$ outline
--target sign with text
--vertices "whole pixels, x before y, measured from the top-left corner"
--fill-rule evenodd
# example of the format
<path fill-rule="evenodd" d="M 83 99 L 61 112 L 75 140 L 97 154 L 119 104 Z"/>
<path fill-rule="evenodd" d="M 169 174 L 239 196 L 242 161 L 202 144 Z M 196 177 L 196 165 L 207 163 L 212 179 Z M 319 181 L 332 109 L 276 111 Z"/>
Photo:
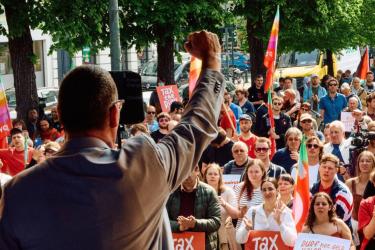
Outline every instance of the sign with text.
<path fill-rule="evenodd" d="M 224 174 L 223 177 L 223 181 L 225 186 L 235 189 L 233 188 L 239 183 L 241 179 L 241 175 L 231 174 Z"/>
<path fill-rule="evenodd" d="M 351 132 L 354 126 L 355 119 L 353 117 L 351 112 L 341 112 L 341 121 L 343 122 L 345 130 L 345 132 Z"/>
<path fill-rule="evenodd" d="M 253 230 L 255 231 L 250 231 L 248 240 L 245 246 L 245 250 L 266 250 L 264 249 L 271 250 L 288 250 L 292 249 L 290 248 L 283 243 L 280 232 L 272 231 L 259 231 Z"/>
<path fill-rule="evenodd" d="M 203 232 L 184 232 L 182 233 L 174 233 L 172 234 L 174 243 L 174 249 L 177 250 L 205 250 L 205 233 Z"/>
<path fill-rule="evenodd" d="M 323 235 L 315 234 L 300 233 L 298 236 L 294 249 L 297 250 L 349 250 L 350 248 L 350 241 L 345 239 Z"/>
<path fill-rule="evenodd" d="M 177 85 L 167 85 L 163 86 L 159 86 L 156 88 L 160 103 L 161 107 L 163 112 L 169 112 L 170 110 L 171 103 L 175 101 L 180 101 L 180 97 L 178 91 Z"/>

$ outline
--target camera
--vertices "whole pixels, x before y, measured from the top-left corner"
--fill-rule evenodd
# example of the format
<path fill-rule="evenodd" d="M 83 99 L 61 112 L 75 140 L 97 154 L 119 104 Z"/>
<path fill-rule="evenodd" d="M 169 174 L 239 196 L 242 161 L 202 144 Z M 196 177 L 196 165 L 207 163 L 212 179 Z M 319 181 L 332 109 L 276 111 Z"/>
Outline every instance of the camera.
<path fill-rule="evenodd" d="M 359 132 L 355 133 L 353 138 L 351 142 L 351 144 L 354 148 L 355 149 L 361 149 L 367 146 L 368 146 L 370 140 L 375 140 L 375 131 L 360 130 Z"/>

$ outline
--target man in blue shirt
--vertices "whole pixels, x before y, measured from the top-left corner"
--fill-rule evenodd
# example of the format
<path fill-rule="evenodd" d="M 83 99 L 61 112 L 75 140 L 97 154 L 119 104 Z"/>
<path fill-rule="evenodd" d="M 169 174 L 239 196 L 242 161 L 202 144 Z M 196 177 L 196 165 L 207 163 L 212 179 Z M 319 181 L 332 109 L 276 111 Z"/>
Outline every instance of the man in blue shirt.
<path fill-rule="evenodd" d="M 320 101 L 319 105 L 321 117 L 325 118 L 324 119 L 323 121 L 325 125 L 326 124 L 330 123 L 335 120 L 340 120 L 341 111 L 347 106 L 347 102 L 345 96 L 339 93 L 337 93 L 339 83 L 338 82 L 335 78 L 332 78 L 328 80 L 328 92 Z"/>

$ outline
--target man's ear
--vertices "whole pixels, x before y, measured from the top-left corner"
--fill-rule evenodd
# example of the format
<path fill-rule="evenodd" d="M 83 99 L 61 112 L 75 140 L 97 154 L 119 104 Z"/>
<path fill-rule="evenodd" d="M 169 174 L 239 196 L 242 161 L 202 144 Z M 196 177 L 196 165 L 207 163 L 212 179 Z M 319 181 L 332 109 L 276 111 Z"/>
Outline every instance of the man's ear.
<path fill-rule="evenodd" d="M 109 124 L 111 128 L 114 128 L 119 126 L 120 113 L 121 109 L 118 108 L 117 105 L 114 105 L 114 106 L 110 108 L 109 113 Z"/>

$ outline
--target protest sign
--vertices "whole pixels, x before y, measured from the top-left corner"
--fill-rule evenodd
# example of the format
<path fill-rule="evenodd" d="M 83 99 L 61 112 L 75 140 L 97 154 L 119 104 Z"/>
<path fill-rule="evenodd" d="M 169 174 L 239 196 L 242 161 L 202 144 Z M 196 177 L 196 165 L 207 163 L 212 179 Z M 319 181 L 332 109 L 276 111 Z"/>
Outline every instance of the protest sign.
<path fill-rule="evenodd" d="M 231 174 L 224 174 L 223 177 L 223 181 L 224 185 L 228 187 L 233 188 L 239 183 L 241 179 L 241 175 Z"/>
<path fill-rule="evenodd" d="M 159 86 L 156 88 L 160 103 L 161 107 L 163 112 L 169 112 L 170 110 L 171 103 L 175 101 L 180 101 L 180 97 L 178 91 L 177 85 L 167 85 L 163 86 Z"/>
<path fill-rule="evenodd" d="M 174 249 L 177 250 L 205 250 L 205 233 L 203 232 L 184 232 L 182 233 L 174 233 L 172 234 L 174 243 Z"/>
<path fill-rule="evenodd" d="M 253 230 L 255 231 L 250 231 L 248 240 L 245 246 L 245 250 L 261 250 L 265 249 L 270 250 L 288 250 L 293 249 L 287 246 L 286 246 L 282 240 L 280 232 L 272 231 L 259 231 Z"/>
<path fill-rule="evenodd" d="M 345 130 L 345 132 L 351 132 L 354 126 L 355 119 L 353 117 L 351 112 L 341 112 L 341 121 L 343 122 Z"/>
<path fill-rule="evenodd" d="M 350 241 L 345 239 L 340 239 L 342 238 L 328 236 L 324 235 L 314 234 L 300 233 L 298 236 L 294 249 L 297 250 L 349 250 L 350 248 Z"/>

